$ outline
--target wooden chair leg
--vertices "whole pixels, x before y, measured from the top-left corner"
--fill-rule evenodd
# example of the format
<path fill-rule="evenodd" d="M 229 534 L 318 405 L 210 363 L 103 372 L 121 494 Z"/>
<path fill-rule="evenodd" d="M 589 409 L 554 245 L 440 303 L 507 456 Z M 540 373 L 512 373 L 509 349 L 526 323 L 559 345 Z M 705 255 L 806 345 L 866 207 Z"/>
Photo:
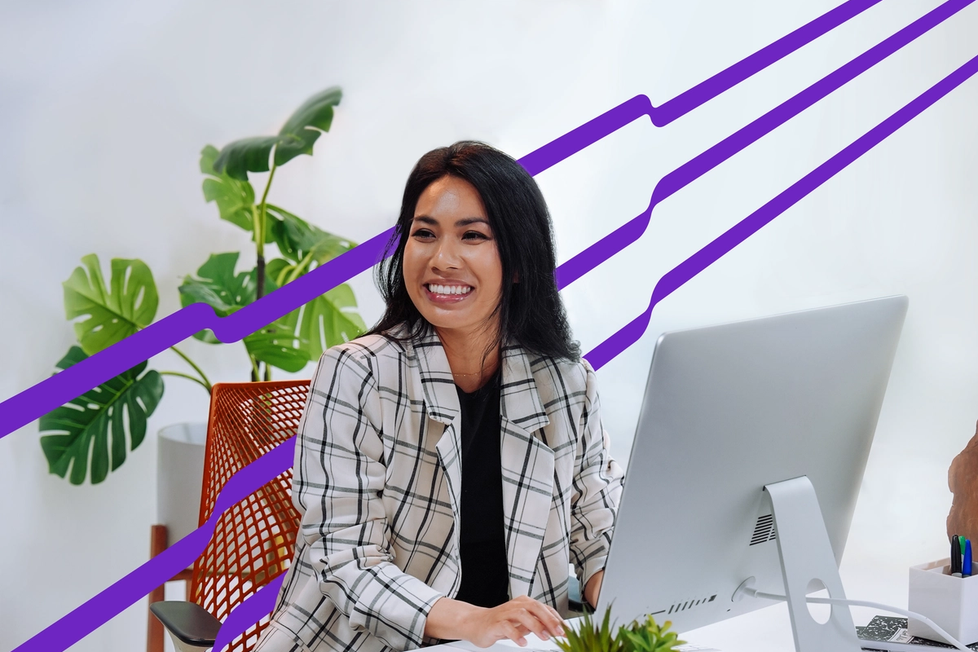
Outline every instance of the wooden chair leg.
<path fill-rule="evenodd" d="M 147 642 L 147 652 L 164 652 L 165 629 L 162 624 L 152 613 L 148 611 Z M 168 531 L 165 525 L 151 525 L 150 558 L 155 557 L 168 548 Z M 192 569 L 188 568 L 180 571 L 168 581 L 185 581 L 185 598 L 188 603 L 191 599 L 191 587 Z M 152 590 L 148 597 L 149 604 L 165 600 L 165 584 Z"/>
<path fill-rule="evenodd" d="M 162 624 L 152 613 L 148 611 L 147 652 L 164 652 L 164 628 Z M 165 525 L 151 525 L 150 558 L 153 558 L 163 552 L 168 546 L 168 533 Z M 154 589 L 149 595 L 149 604 L 160 601 L 165 600 L 165 584 Z"/>

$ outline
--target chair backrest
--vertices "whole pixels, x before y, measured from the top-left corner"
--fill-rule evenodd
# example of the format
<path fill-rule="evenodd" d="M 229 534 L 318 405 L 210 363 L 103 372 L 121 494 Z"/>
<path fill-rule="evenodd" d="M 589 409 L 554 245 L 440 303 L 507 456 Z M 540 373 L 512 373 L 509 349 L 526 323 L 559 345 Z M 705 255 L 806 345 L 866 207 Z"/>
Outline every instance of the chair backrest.
<path fill-rule="evenodd" d="M 291 469 L 272 480 L 220 516 L 210 543 L 194 566 L 190 589 L 191 599 L 223 622 L 233 608 L 288 568 L 294 552 L 300 518 L 291 501 L 292 473 Z M 308 393 L 309 379 L 245 383 L 221 383 L 213 386 L 208 426 L 200 512 L 200 524 L 209 519 L 221 490 L 235 473 L 296 434 Z M 252 648 L 267 623 L 267 617 L 234 640 L 227 652 L 244 652 Z"/>

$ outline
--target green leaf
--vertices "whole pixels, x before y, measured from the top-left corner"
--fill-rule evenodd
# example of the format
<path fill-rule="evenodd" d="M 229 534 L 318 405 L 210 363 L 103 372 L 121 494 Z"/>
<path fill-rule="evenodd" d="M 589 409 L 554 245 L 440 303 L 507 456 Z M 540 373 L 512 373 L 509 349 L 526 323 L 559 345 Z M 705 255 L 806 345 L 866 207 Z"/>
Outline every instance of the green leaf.
<path fill-rule="evenodd" d="M 256 271 L 235 274 L 234 270 L 239 256 L 237 252 L 211 254 L 208 259 L 197 271 L 196 278 L 188 275 L 178 289 L 183 307 L 200 302 L 211 305 L 219 317 L 224 317 L 253 302 L 256 296 Z M 216 344 L 220 342 L 209 329 L 197 333 L 193 336 L 202 341 Z"/>
<path fill-rule="evenodd" d="M 621 629 L 613 631 L 610 623 L 611 608 L 606 609 L 603 620 L 599 626 L 591 614 L 586 612 L 575 628 L 567 627 L 565 640 L 555 639 L 555 642 L 563 652 L 624 652 L 623 642 L 620 638 Z"/>
<path fill-rule="evenodd" d="M 210 177 L 203 181 L 203 192 L 207 202 L 216 201 L 221 219 L 228 221 L 248 231 L 253 231 L 255 193 L 247 178 L 239 180 L 225 173 L 218 172 L 213 166 L 218 154 L 217 148 L 207 144 L 201 152 L 200 165 L 201 172 Z"/>
<path fill-rule="evenodd" d="M 277 206 L 267 205 L 267 213 L 276 219 L 270 227 L 270 237 L 278 246 L 281 254 L 286 258 L 297 263 L 304 260 L 310 253 L 312 262 L 322 264 L 354 248 L 357 243 L 324 231 L 293 214 Z"/>
<path fill-rule="evenodd" d="M 346 284 L 342 284 L 315 298 L 297 310 L 283 317 L 279 322 L 290 332 L 295 334 L 309 360 L 318 360 L 325 349 L 353 339 L 366 331 L 366 326 L 361 316 L 356 312 L 357 306 L 352 288 Z"/>
<path fill-rule="evenodd" d="M 90 465 L 90 478 L 92 485 L 102 482 L 110 470 L 115 471 L 126 459 L 127 451 L 136 449 L 145 438 L 148 417 L 154 412 L 163 394 L 164 388 L 162 377 L 154 370 L 143 373 L 147 365 L 143 362 L 45 415 L 39 419 L 39 430 L 44 434 L 39 441 L 48 463 L 50 472 L 64 478 L 70 470 L 69 482 L 76 485 L 84 483 Z M 56 366 L 62 371 L 88 357 L 80 347 L 74 345 Z"/>
<path fill-rule="evenodd" d="M 225 317 L 255 301 L 257 270 L 234 273 L 239 254 L 235 252 L 219 254 L 214 254 L 198 269 L 196 277 L 187 276 L 179 288 L 182 305 L 186 306 L 196 302 L 203 302 L 213 307 L 218 316 Z M 296 331 L 295 322 L 287 317 L 243 338 L 243 342 L 248 352 L 258 360 L 287 371 L 294 372 L 301 370 L 310 360 L 310 356 Z M 216 344 L 220 342 L 209 329 L 195 334 L 196 338 L 202 341 Z M 266 292 L 273 292 L 278 286 L 268 272 L 270 266 L 266 266 Z"/>
<path fill-rule="evenodd" d="M 91 253 L 81 259 L 84 267 L 77 267 L 63 285 L 66 317 L 70 320 L 80 317 L 88 317 L 74 324 L 77 336 L 85 353 L 91 355 L 110 346 L 152 323 L 158 306 L 158 293 L 151 273 L 147 265 L 138 259 L 112 259 L 110 286 L 106 287 L 97 256 Z"/>
<path fill-rule="evenodd" d="M 678 646 L 685 644 L 685 641 L 680 641 L 675 633 L 666 631 L 671 627 L 671 622 L 667 621 L 662 625 L 658 625 L 653 616 L 647 616 L 644 621 L 635 620 L 628 626 L 622 626 L 619 631 L 619 638 L 624 645 L 623 652 L 667 652 L 673 650 Z"/>
<path fill-rule="evenodd" d="M 342 98 L 342 90 L 338 87 L 331 87 L 311 97 L 298 108 L 290 117 L 279 133 L 280 141 L 275 153 L 275 165 L 280 166 L 301 154 L 312 154 L 314 144 L 321 132 L 329 132 L 334 113 L 333 107 L 339 104 Z"/>
<path fill-rule="evenodd" d="M 238 251 L 218 254 L 212 254 L 204 264 L 197 270 L 197 278 L 186 276 L 179 289 L 183 306 L 202 301 L 214 307 L 218 315 L 222 317 L 254 301 L 256 294 L 255 271 L 235 274 L 234 270 L 239 256 Z"/>
<path fill-rule="evenodd" d="M 215 170 L 223 173 L 234 179 L 248 181 L 248 172 L 266 172 L 270 170 L 269 162 L 271 151 L 280 140 L 276 135 L 266 137 L 254 137 L 237 140 L 225 146 L 220 152 L 214 163 Z"/>
<path fill-rule="evenodd" d="M 339 104 L 343 94 L 339 87 L 331 87 L 311 97 L 292 114 L 277 136 L 244 138 L 231 143 L 222 149 L 214 162 L 214 169 L 242 181 L 247 181 L 249 172 L 265 172 L 269 170 L 269 161 L 273 148 L 275 151 L 275 165 L 280 166 L 301 154 L 312 154 L 314 144 L 321 132 L 329 131 L 333 116 L 333 107 Z"/>
<path fill-rule="evenodd" d="M 290 372 L 297 372 L 304 368 L 310 359 L 309 354 L 301 347 L 301 343 L 284 327 L 278 323 L 274 323 L 265 328 L 244 338 L 244 343 L 249 353 L 260 361 Z"/>

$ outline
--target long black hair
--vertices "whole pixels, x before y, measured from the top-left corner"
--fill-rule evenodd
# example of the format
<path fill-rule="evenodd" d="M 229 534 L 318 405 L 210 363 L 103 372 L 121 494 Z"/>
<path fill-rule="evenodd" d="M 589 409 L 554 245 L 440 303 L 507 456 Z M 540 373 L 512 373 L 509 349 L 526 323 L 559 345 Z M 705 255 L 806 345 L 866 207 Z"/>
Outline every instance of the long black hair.
<path fill-rule="evenodd" d="M 557 290 L 554 274 L 556 258 L 551 219 L 544 199 L 533 177 L 512 157 L 484 143 L 472 141 L 462 141 L 433 150 L 422 156 L 408 177 L 394 235 L 386 248 L 392 254 L 377 267 L 377 284 L 386 303 L 386 312 L 369 333 L 398 338 L 387 332 L 402 324 L 407 326 L 404 339 L 417 336 L 429 325 L 410 299 L 403 277 L 403 255 L 419 197 L 431 183 L 446 176 L 459 178 L 471 184 L 479 194 L 498 248 L 502 270 L 502 287 L 496 344 L 513 342 L 536 354 L 576 361 L 580 356 L 579 345 L 572 340 L 565 310 Z"/>

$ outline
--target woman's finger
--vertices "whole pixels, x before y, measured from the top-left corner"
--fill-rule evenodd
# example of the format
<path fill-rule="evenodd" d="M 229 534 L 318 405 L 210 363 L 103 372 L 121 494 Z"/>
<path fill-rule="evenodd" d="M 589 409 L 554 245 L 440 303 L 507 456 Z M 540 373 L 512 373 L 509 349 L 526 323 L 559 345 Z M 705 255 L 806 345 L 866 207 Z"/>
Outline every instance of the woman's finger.
<path fill-rule="evenodd" d="M 505 636 L 521 647 L 525 646 L 527 642 L 523 633 L 521 635 L 520 628 L 515 623 L 508 621 L 503 621 Z"/>
<path fill-rule="evenodd" d="M 527 604 L 538 620 L 542 623 L 550 637 L 563 635 L 563 620 L 557 611 L 548 605 L 531 599 Z"/>
<path fill-rule="evenodd" d="M 549 612 L 553 619 L 554 628 L 558 629 L 557 635 L 563 635 L 563 627 L 564 621 L 560 614 L 553 608 L 548 605 L 544 605 Z"/>
<path fill-rule="evenodd" d="M 546 640 L 551 638 L 551 634 L 545 622 L 548 618 L 549 614 L 542 609 L 536 608 L 531 604 L 526 606 L 521 606 L 511 617 L 537 636 L 542 640 Z"/>

